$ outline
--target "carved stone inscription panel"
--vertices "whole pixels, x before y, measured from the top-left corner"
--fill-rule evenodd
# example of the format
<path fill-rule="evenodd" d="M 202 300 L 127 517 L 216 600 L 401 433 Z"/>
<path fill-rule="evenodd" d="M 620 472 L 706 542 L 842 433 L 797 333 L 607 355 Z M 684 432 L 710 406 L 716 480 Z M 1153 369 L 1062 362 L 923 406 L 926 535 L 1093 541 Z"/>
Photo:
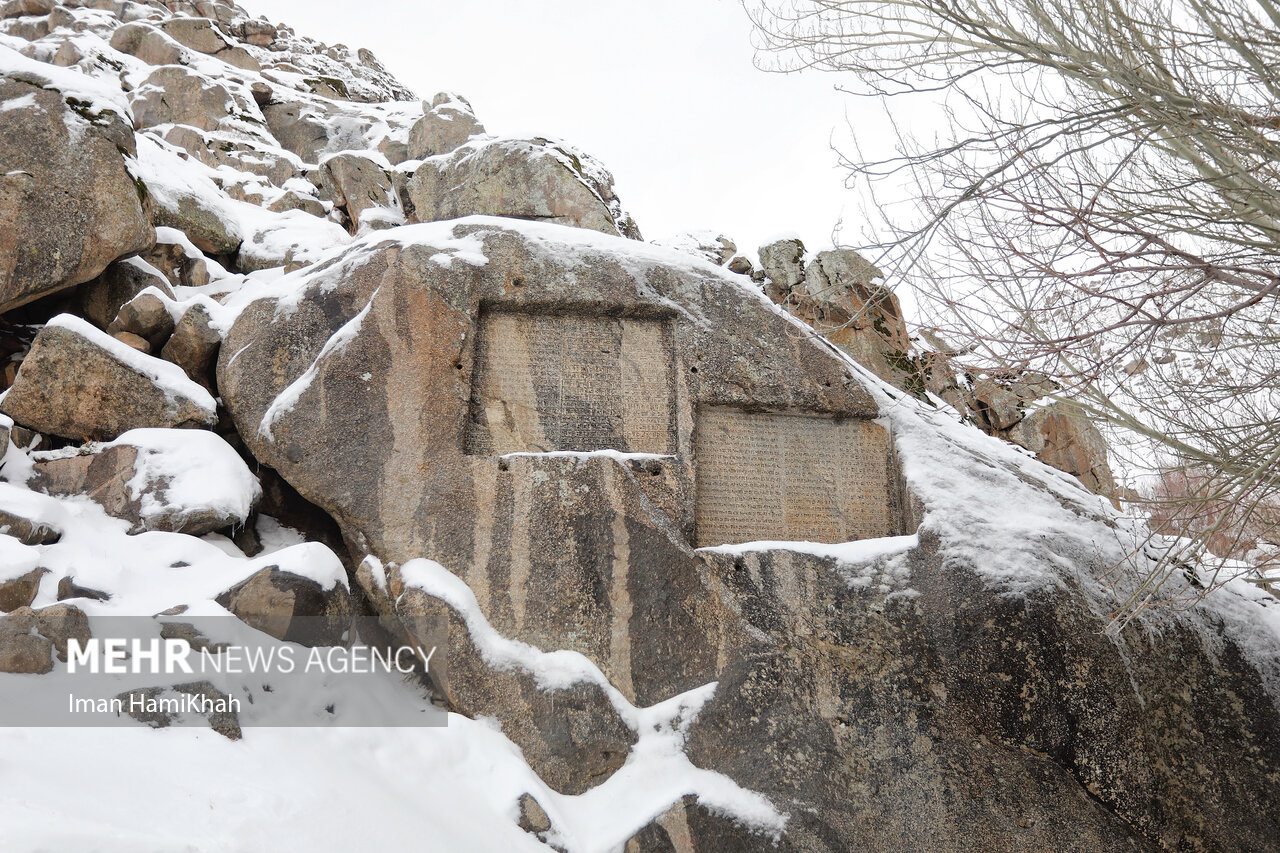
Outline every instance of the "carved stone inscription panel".
<path fill-rule="evenodd" d="M 695 444 L 697 467 L 696 526 L 699 547 L 763 540 L 784 540 L 835 543 L 897 534 L 895 486 L 897 479 L 888 430 L 871 421 L 806 415 L 755 413 L 724 407 L 705 407 L 698 410 Z"/>
<path fill-rule="evenodd" d="M 620 451 L 667 454 L 675 452 L 674 356 L 671 323 L 662 320 L 548 315 L 485 311 L 481 316 L 477 340 L 467 451 L 481 456 L 518 452 L 587 451 L 612 448 Z"/>

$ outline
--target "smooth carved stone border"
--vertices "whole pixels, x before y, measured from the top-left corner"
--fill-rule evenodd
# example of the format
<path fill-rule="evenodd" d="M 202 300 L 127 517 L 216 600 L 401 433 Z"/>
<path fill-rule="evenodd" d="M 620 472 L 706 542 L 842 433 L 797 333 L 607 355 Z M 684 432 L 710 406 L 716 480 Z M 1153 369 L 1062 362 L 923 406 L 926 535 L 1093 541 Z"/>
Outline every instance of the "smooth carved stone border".
<path fill-rule="evenodd" d="M 729 407 L 706 406 L 698 408 L 695 435 L 697 545 L 703 547 L 766 540 L 810 541 L 828 543 L 898 535 L 904 532 L 904 488 L 888 430 L 870 420 L 806 414 L 751 412 Z"/>
<path fill-rule="evenodd" d="M 664 319 L 543 314 L 483 309 L 478 322 L 466 452 L 475 455 L 498 455 L 516 452 L 590 451 L 606 449 L 637 453 L 672 454 L 677 449 L 675 363 L 672 321 Z"/>

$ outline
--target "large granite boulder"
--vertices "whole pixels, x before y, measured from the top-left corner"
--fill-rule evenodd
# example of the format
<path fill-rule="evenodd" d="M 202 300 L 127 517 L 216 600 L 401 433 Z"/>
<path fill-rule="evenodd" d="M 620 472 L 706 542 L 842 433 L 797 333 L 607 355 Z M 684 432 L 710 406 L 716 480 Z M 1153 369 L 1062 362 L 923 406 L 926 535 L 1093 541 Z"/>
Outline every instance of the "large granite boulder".
<path fill-rule="evenodd" d="M 700 521 L 707 538 L 734 521 L 712 506 L 701 521 L 695 508 L 694 426 L 701 412 L 720 426 L 702 438 L 716 491 L 735 491 L 733 429 L 753 426 L 752 411 L 785 412 L 786 427 L 844 439 L 866 437 L 866 474 L 884 488 L 867 512 L 844 507 L 833 517 L 828 483 L 792 508 L 836 538 L 904 532 L 909 521 L 884 430 L 870 421 L 877 408 L 846 365 L 762 300 L 747 282 L 678 253 L 571 228 L 478 217 L 451 223 L 410 226 L 358 241 L 343 261 L 298 279 L 286 298 L 263 298 L 244 309 L 222 346 L 217 385 L 251 453 L 339 521 L 347 541 L 391 568 L 426 553 L 471 584 L 484 617 L 502 634 L 542 649 L 579 651 L 596 663 L 627 700 L 646 705 L 715 680 L 719 647 L 737 630 L 694 552 Z M 607 761 L 581 763 L 573 777 L 565 750 L 622 761 L 616 732 L 601 711 L 576 742 L 522 723 L 510 733 L 567 790 L 611 768 Z M 520 718 L 493 705 L 537 707 L 536 719 L 553 720 L 556 701 L 601 708 L 590 696 L 561 696 L 482 689 L 479 676 L 447 696 L 468 713 Z M 393 605 L 402 590 L 361 577 L 365 591 L 393 630 L 408 627 Z M 746 436 L 763 454 L 785 439 L 765 414 L 764 433 Z M 777 538 L 783 515 L 765 511 L 749 538 Z M 838 456 L 842 450 L 819 441 L 796 452 Z M 337 442 L 349 449 L 339 457 L 325 450 Z M 777 483 L 760 481 L 760 490 L 778 492 Z"/>
<path fill-rule="evenodd" d="M 113 32 L 109 41 L 111 47 L 116 50 L 133 56 L 150 65 L 158 66 L 177 65 L 183 61 L 185 52 L 182 45 L 170 36 L 149 24 L 139 21 L 134 21 L 121 26 Z"/>
<path fill-rule="evenodd" d="M 350 153 L 341 153 L 323 159 L 317 171 L 318 184 L 327 196 L 346 216 L 349 231 L 353 234 L 360 230 L 361 224 L 386 226 L 405 223 L 388 169 L 371 157 Z M 372 217 L 365 219 L 365 213 L 381 214 L 380 219 Z"/>
<path fill-rule="evenodd" d="M 5 118 L 0 124 L 0 313 L 51 292 L 95 278 L 115 259 L 144 250 L 154 242 L 154 231 L 143 209 L 141 195 L 125 164 L 125 155 L 134 150 L 133 132 L 122 108 L 87 99 L 71 85 L 65 92 L 57 87 L 63 76 L 49 77 L 57 69 L 15 56 L 14 63 L 31 70 L 0 78 L 0 98 Z"/>
<path fill-rule="evenodd" d="M 409 159 L 424 159 L 453 151 L 473 136 L 484 135 L 484 128 L 476 118 L 470 104 L 459 96 L 449 93 L 441 93 L 435 97 L 420 119 L 411 128 L 406 152 Z"/>
<path fill-rule="evenodd" d="M 621 207 L 612 186 L 612 177 L 598 162 L 566 146 L 544 139 L 485 138 L 473 140 L 449 153 L 425 159 L 408 182 L 406 190 L 413 222 L 429 222 L 479 214 L 545 221 L 638 238 L 638 229 Z"/>
<path fill-rule="evenodd" d="M 40 432 L 75 440 L 109 440 L 132 428 L 142 427 L 209 427 L 216 423 L 216 405 L 212 396 L 175 365 L 140 353 L 72 315 L 58 315 L 39 332 L 0 408 L 18 424 Z"/>
<path fill-rule="evenodd" d="M 646 704 L 714 679 L 718 600 L 706 586 L 695 555 L 694 424 L 704 406 L 803 413 L 846 421 L 846 431 L 868 430 L 874 446 L 883 430 L 869 423 L 877 408 L 846 366 L 819 342 L 805 338 L 741 280 L 677 253 L 570 228 L 478 217 L 454 223 L 410 226 L 358 241 L 344 261 L 301 279 L 288 299 L 264 298 L 245 308 L 221 347 L 217 385 L 251 453 L 338 520 L 350 543 L 392 565 L 427 553 L 472 584 L 486 617 L 503 633 L 545 649 L 573 648 L 596 660 L 625 695 Z M 907 522 L 885 493 L 870 524 L 896 533 Z M 870 454 L 883 484 L 889 481 L 887 444 Z"/>

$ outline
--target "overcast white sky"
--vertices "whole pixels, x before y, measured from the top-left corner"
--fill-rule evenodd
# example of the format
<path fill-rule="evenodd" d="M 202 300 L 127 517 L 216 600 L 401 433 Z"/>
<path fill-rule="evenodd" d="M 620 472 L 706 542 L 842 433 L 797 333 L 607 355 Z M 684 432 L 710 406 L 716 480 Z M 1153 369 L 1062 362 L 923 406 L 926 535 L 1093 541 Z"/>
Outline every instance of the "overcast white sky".
<path fill-rule="evenodd" d="M 557 136 L 602 160 L 614 172 L 618 193 L 649 240 L 696 227 L 722 230 L 752 255 L 761 242 L 781 232 L 797 232 L 811 250 L 830 246 L 832 228 L 842 216 L 851 242 L 862 227 L 855 193 L 846 191 L 831 141 L 847 137 L 846 113 L 852 119 L 862 143 L 874 145 L 884 137 L 884 123 L 872 119 L 874 106 L 834 91 L 838 76 L 816 72 L 787 75 L 767 73 L 754 68 L 750 23 L 736 0 L 287 0 L 239 0 L 244 7 L 321 41 L 371 49 L 391 72 L 422 97 L 453 89 L 468 98 L 490 133 Z"/>

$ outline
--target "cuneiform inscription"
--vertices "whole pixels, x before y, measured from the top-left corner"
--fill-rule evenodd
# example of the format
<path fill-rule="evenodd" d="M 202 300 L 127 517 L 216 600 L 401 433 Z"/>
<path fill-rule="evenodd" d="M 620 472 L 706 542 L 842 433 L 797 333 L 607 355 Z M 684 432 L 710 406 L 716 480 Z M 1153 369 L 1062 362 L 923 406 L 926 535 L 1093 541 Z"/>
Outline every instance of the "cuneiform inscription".
<path fill-rule="evenodd" d="M 674 453 L 674 362 L 671 323 L 659 320 L 551 315 L 485 311 L 481 316 L 477 340 L 467 452 L 484 455 L 518 452 L 586 451 L 612 448 L 623 452 Z"/>
<path fill-rule="evenodd" d="M 829 543 L 896 535 L 896 473 L 888 430 L 870 421 L 806 415 L 755 413 L 724 407 L 704 407 L 698 411 L 695 445 L 697 469 L 696 521 L 699 547 L 763 540 L 815 541 Z"/>

